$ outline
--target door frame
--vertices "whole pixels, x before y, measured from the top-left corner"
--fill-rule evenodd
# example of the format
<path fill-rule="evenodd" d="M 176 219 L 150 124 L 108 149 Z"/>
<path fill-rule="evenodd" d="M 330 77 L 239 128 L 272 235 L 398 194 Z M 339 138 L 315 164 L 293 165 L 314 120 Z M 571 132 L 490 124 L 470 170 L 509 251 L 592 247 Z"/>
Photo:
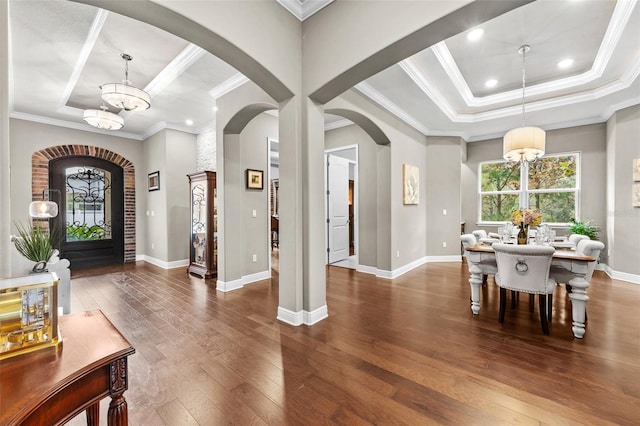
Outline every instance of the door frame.
<path fill-rule="evenodd" d="M 354 221 L 353 225 L 354 233 L 354 250 L 355 264 L 353 268 L 355 270 L 359 260 L 359 203 L 359 150 L 357 144 L 353 144 L 335 148 L 325 149 L 324 154 L 324 188 L 325 234 L 325 246 L 324 259 L 325 265 L 328 265 L 329 256 L 327 251 L 329 242 L 328 233 L 328 225 L 327 221 L 328 217 L 328 199 L 327 192 L 328 188 L 327 163 L 327 158 L 329 154 L 335 155 L 336 152 L 355 150 L 355 161 L 349 159 L 349 163 L 354 166 L 354 193 L 353 195 L 355 204 L 354 209 Z"/>
<path fill-rule="evenodd" d="M 272 264 L 271 253 L 272 250 L 271 245 L 271 203 L 271 198 L 270 194 L 271 188 L 271 178 L 272 180 L 271 171 L 271 148 L 272 144 L 277 144 L 279 149 L 279 140 L 271 137 L 267 137 L 267 171 L 268 193 L 267 197 L 268 201 L 267 212 L 268 212 L 267 223 L 268 236 L 267 241 L 268 247 L 267 251 L 268 255 L 268 266 L 269 276 L 271 277 Z M 279 168 L 279 150 L 278 148 L 278 170 Z M 280 253 L 280 246 L 277 247 Z M 279 174 L 278 177 L 279 180 Z"/>

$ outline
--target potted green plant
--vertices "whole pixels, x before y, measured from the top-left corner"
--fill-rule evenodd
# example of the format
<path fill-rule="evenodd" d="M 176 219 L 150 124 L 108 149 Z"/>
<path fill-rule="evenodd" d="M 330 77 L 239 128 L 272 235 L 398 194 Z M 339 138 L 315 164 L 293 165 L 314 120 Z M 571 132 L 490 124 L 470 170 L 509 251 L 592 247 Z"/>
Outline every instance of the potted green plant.
<path fill-rule="evenodd" d="M 51 258 L 54 253 L 54 247 L 52 237 L 48 231 L 46 231 L 36 224 L 31 224 L 25 225 L 21 223 L 16 223 L 16 228 L 19 236 L 13 238 L 13 242 L 18 252 L 26 258 L 36 263 L 33 268 L 33 272 L 43 272 L 46 268 L 47 261 Z"/>
<path fill-rule="evenodd" d="M 574 218 L 570 222 L 568 229 L 569 232 L 575 234 L 579 234 L 587 236 L 592 240 L 597 240 L 597 236 L 599 231 L 599 228 L 588 220 L 580 221 Z"/>

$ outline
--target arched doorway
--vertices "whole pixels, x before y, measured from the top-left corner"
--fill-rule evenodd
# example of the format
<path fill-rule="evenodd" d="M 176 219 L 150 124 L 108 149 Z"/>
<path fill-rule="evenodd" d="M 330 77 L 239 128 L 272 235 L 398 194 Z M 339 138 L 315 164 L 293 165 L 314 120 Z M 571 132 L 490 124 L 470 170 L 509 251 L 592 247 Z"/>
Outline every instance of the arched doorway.
<path fill-rule="evenodd" d="M 124 259 L 124 208 L 123 171 L 122 167 L 103 159 L 81 156 L 71 156 L 50 161 L 49 171 L 51 188 L 62 194 L 58 217 L 51 219 L 53 235 L 62 256 L 71 262 L 71 269 L 123 263 Z"/>
<path fill-rule="evenodd" d="M 60 145 L 46 148 L 36 152 L 32 156 L 32 200 L 40 200 L 44 191 L 50 187 L 49 178 L 49 167 L 52 160 L 74 156 L 104 159 L 122 168 L 123 176 L 124 216 L 123 222 L 124 230 L 123 262 L 134 262 L 136 258 L 136 226 L 135 219 L 136 215 L 135 188 L 135 169 L 132 163 L 121 155 L 107 149 L 85 145 Z"/>

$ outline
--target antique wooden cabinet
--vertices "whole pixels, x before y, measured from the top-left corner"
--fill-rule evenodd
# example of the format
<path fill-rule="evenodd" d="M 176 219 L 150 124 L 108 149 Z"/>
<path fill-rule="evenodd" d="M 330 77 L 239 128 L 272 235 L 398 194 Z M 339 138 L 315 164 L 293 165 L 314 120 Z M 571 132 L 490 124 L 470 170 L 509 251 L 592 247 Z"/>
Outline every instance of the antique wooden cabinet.
<path fill-rule="evenodd" d="M 190 241 L 190 260 L 188 268 L 188 272 L 207 278 L 217 277 L 217 206 L 216 173 L 211 171 L 204 171 L 188 175 L 189 182 L 191 206 Z"/>

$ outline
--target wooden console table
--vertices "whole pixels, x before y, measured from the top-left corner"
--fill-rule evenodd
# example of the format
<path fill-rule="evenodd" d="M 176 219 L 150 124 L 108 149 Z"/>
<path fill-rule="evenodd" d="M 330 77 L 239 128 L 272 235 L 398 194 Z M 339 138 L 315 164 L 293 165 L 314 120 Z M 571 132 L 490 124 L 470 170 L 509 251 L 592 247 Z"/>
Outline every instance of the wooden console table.
<path fill-rule="evenodd" d="M 108 414 L 108 425 L 126 426 L 128 422 L 127 404 L 123 395 L 128 386 L 127 357 L 136 351 L 132 346 L 100 311 L 91 311 L 78 314 L 59 317 L 59 327 L 63 341 L 60 349 L 48 348 L 0 361 L 0 425 L 63 424 L 86 409 L 87 424 L 98 426 L 99 422 L 100 400 L 109 395 L 111 399 Z"/>

